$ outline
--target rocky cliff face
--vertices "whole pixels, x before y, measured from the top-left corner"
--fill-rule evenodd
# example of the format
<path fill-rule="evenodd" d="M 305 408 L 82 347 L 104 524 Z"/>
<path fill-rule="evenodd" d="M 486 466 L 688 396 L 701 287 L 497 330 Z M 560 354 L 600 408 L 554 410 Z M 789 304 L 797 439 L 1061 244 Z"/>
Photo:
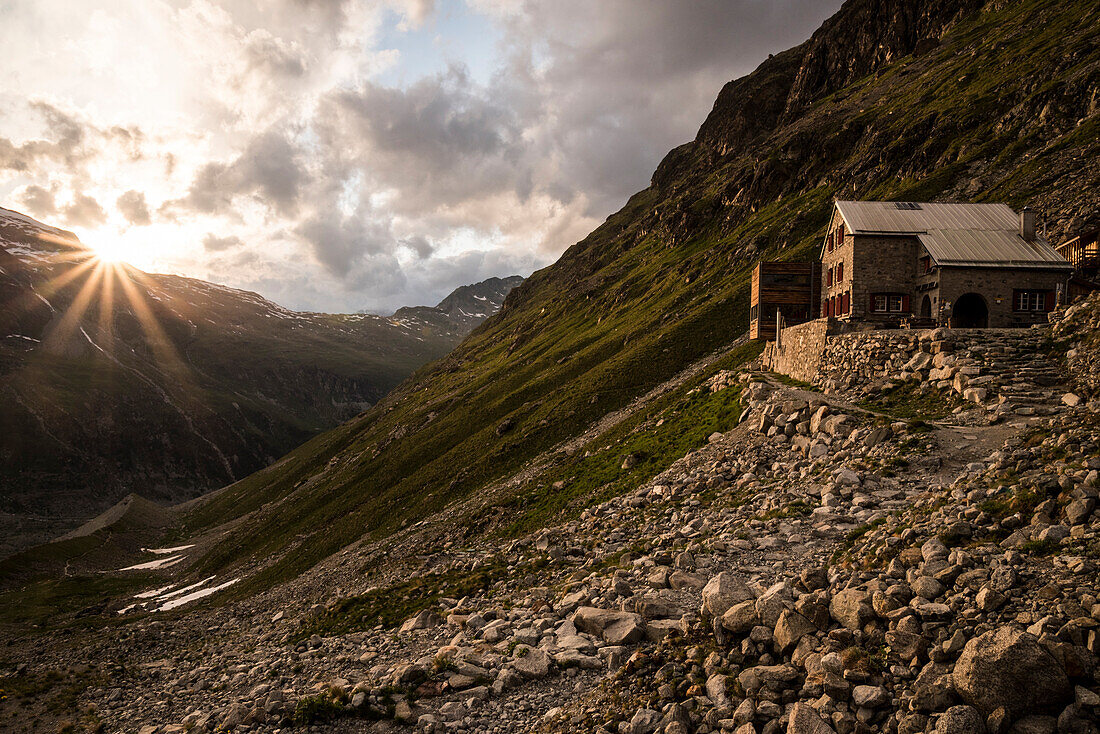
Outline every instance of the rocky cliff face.
<path fill-rule="evenodd" d="M 523 276 L 510 276 L 505 278 L 493 277 L 475 284 L 460 286 L 434 307 L 407 307 L 400 309 L 394 314 L 395 318 L 417 318 L 429 320 L 441 320 L 446 323 L 455 325 L 462 334 L 467 334 L 491 316 L 499 311 L 509 292 L 523 282 Z"/>

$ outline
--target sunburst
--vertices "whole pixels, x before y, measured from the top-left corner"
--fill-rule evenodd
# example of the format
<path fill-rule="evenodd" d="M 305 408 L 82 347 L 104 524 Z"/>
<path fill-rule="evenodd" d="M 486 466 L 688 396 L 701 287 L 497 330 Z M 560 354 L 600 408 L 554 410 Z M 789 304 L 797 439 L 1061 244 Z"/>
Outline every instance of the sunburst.
<path fill-rule="evenodd" d="M 147 294 L 157 285 L 141 271 L 123 261 L 124 251 L 104 245 L 91 247 L 43 234 L 39 237 L 45 243 L 62 247 L 39 262 L 49 270 L 51 277 L 34 287 L 22 307 L 29 309 L 45 301 L 56 313 L 42 336 L 42 346 L 53 353 L 67 353 L 75 338 L 85 339 L 97 350 L 120 365 L 122 354 L 117 354 L 115 319 L 120 313 L 129 312 L 134 317 L 153 356 L 157 371 L 174 376 L 178 382 L 190 382 L 189 371 L 168 334 L 160 322 Z M 75 291 L 63 309 L 58 302 L 65 299 L 65 293 Z M 148 379 L 147 375 L 134 372 L 135 376 Z M 90 319 L 89 310 L 97 315 Z"/>

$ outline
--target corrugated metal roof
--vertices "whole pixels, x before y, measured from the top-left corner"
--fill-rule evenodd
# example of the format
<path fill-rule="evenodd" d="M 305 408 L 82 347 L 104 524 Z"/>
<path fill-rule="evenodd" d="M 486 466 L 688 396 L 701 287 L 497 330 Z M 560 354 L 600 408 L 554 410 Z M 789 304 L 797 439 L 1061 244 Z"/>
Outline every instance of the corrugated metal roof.
<path fill-rule="evenodd" d="M 1022 266 L 1071 267 L 1040 235 L 1030 242 L 1019 236 L 1019 216 L 1006 204 L 932 203 L 903 203 L 900 208 L 897 202 L 867 202 L 837 201 L 836 205 L 849 231 L 859 234 L 910 234 L 916 236 L 939 265 L 967 265 L 989 267 L 1018 267 Z"/>

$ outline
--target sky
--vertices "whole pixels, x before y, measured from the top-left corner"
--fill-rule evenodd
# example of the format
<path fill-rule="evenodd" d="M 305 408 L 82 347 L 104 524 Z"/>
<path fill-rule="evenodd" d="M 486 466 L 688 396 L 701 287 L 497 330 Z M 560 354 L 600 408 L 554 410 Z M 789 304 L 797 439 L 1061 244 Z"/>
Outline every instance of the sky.
<path fill-rule="evenodd" d="M 457 286 L 493 276 L 526 275 L 549 264 L 643 188 L 666 151 L 693 138 L 724 83 L 752 71 L 767 55 L 803 42 L 840 4 L 839 0 L 396 0 L 0 0 L 0 44 L 5 57 L 0 83 L 0 205 L 74 231 L 91 247 L 148 271 L 176 273 L 248 289 L 297 310 L 388 313 L 403 305 L 434 304 Z"/>

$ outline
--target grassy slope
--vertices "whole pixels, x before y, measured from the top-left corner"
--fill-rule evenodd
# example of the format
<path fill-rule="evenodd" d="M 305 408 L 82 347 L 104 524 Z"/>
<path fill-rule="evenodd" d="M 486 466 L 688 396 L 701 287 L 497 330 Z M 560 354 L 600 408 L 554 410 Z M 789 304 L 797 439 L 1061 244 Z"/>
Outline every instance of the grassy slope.
<path fill-rule="evenodd" d="M 643 191 L 553 266 L 536 274 L 510 298 L 504 313 L 483 325 L 447 358 L 424 369 L 368 414 L 304 445 L 276 465 L 214 495 L 186 517 L 180 536 L 205 530 L 228 519 L 248 516 L 243 525 L 205 557 L 197 574 L 264 558 L 266 566 L 238 591 L 259 589 L 303 572 L 323 558 L 363 536 L 378 537 L 440 509 L 517 470 L 529 460 L 739 335 L 746 327 L 749 273 L 757 257 L 812 258 L 834 196 L 910 199 L 959 198 L 962 184 L 979 167 L 986 181 L 972 198 L 1020 203 L 1037 197 L 1058 207 L 1057 171 L 1066 169 L 1062 152 L 1087 159 L 1099 153 L 1094 120 L 1078 127 L 1045 128 L 1031 140 L 1031 108 L 1063 93 L 1050 87 L 1094 74 L 1099 20 L 1094 3 L 1020 1 L 966 20 L 921 58 L 905 57 L 825 98 L 742 153 L 726 158 L 699 144 L 676 152 L 682 159 L 672 182 Z M 535 500 L 543 510 L 514 520 L 519 530 L 577 504 L 577 495 L 556 499 L 543 483 Z M 1095 172 L 1077 183 L 1096 190 Z M 498 435 L 497 427 L 507 418 L 515 427 Z M 757 75 L 765 80 L 774 70 L 766 65 Z M 599 474 L 607 467 L 579 466 Z"/>

